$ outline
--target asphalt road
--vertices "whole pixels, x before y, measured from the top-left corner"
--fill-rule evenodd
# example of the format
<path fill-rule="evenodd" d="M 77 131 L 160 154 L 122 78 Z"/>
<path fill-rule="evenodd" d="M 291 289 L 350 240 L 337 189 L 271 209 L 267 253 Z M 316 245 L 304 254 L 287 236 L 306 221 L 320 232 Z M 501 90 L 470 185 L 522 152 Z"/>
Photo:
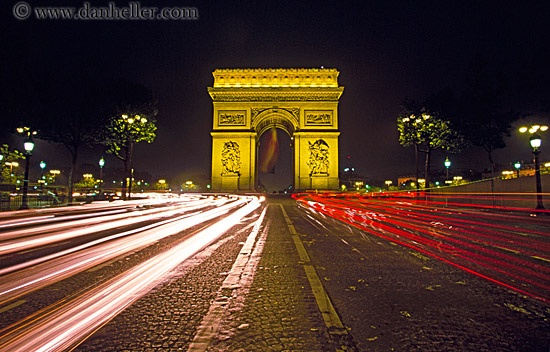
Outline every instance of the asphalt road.
<path fill-rule="evenodd" d="M 409 200 L 329 198 L 312 195 L 299 201 L 285 197 L 271 197 L 261 204 L 256 198 L 210 197 L 111 203 L 105 205 L 12 214 L 0 216 L 0 350 L 155 351 L 406 351 L 548 351 L 550 347 L 550 248 L 550 221 L 521 214 L 446 208 L 439 205 L 414 203 Z"/>
<path fill-rule="evenodd" d="M 332 208 L 309 204 L 319 212 L 305 205 L 302 212 L 296 212 L 295 225 L 303 240 L 345 325 L 349 328 L 359 350 L 482 351 L 546 351 L 550 348 L 549 257 L 548 249 L 550 229 L 548 220 L 533 219 L 529 214 L 495 213 L 443 208 L 431 206 L 403 204 L 403 200 L 341 200 L 317 198 L 313 200 L 323 204 L 331 204 Z M 520 234 L 522 244 L 508 238 L 505 242 L 509 248 L 487 253 L 490 246 L 503 247 L 502 243 L 482 237 L 485 229 L 499 240 L 513 232 Z M 525 241 L 536 240 L 540 248 L 534 258 L 523 253 Z M 525 269 L 528 263 L 536 265 L 532 272 L 525 271 L 517 278 L 514 273 L 517 268 L 505 265 L 507 260 Z M 494 266 L 489 269 L 482 260 L 471 261 L 480 250 Z M 458 251 L 475 242 L 480 248 L 469 248 L 473 253 Z M 450 254 L 444 244 L 454 243 L 457 248 Z M 427 243 L 422 240 L 439 237 L 437 243 Z M 343 209 L 348 213 L 330 212 L 331 209 Z M 462 235 L 460 243 L 454 242 L 456 235 Z M 493 262 L 490 254 L 501 261 Z M 423 228 L 419 222 L 430 225 Z M 331 216 L 341 217 L 336 221 Z"/>

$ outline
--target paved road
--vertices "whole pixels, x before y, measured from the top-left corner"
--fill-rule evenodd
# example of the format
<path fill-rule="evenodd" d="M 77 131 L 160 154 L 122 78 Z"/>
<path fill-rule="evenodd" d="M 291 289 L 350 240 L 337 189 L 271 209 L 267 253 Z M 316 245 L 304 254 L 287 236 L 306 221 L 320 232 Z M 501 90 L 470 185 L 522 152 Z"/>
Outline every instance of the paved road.
<path fill-rule="evenodd" d="M 55 306 L 74 296 L 84 296 L 92 285 L 95 281 L 108 283 L 151 258 L 157 258 L 163 253 L 175 261 L 171 269 L 129 305 L 85 334 L 86 340 L 76 347 L 77 351 L 283 351 L 399 351 L 408 350 L 431 351 L 548 351 L 550 346 L 550 304 L 546 301 L 518 291 L 470 272 L 430 254 L 373 233 L 351 223 L 336 219 L 309 205 L 304 206 L 289 198 L 273 197 L 241 219 L 197 254 L 183 261 L 186 246 L 179 247 L 191 233 L 199 233 L 203 237 L 212 232 L 217 221 L 211 221 L 149 245 L 94 265 L 85 271 L 13 299 L 4 301 L 0 306 L 0 317 L 4 323 L 0 340 L 0 351 L 13 337 L 8 322 L 18 322 L 39 309 L 55 311 Z M 544 233 L 546 224 L 538 223 L 530 230 Z M 45 297 L 53 297 L 46 306 L 38 303 Z M 537 283 L 550 281 L 544 274 Z M 533 293 L 530 285 L 525 292 Z"/>

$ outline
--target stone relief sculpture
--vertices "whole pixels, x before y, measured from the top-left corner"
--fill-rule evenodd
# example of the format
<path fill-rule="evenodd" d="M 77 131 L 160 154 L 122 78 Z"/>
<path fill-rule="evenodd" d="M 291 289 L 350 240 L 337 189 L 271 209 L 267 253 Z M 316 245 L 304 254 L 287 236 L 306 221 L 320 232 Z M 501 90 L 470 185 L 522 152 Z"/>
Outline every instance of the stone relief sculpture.
<path fill-rule="evenodd" d="M 309 142 L 309 149 L 310 155 L 307 164 L 310 169 L 310 175 L 328 175 L 329 165 L 329 146 L 324 140 L 320 139 L 313 143 Z"/>
<path fill-rule="evenodd" d="M 239 146 L 237 142 L 230 141 L 225 143 L 222 152 L 222 159 L 221 157 L 222 165 L 222 176 L 235 175 L 240 175 L 240 168 L 241 164 L 240 159 L 240 151 Z"/>
<path fill-rule="evenodd" d="M 243 113 L 220 113 L 219 118 L 219 125 L 245 125 L 245 114 Z"/>
<path fill-rule="evenodd" d="M 306 117 L 305 121 L 306 125 L 331 125 L 332 123 L 332 114 L 329 112 L 321 112 L 317 113 L 311 112 L 306 112 L 305 119 Z"/>

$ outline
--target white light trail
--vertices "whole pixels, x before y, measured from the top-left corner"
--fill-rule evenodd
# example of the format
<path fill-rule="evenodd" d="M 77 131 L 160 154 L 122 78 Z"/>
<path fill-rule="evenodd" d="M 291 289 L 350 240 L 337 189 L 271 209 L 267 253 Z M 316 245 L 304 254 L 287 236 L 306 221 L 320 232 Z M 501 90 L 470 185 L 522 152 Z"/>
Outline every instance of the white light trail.
<path fill-rule="evenodd" d="M 0 339 L 0 349 L 12 351 L 39 351 L 43 352 L 64 350 L 75 346 L 95 330 L 149 291 L 162 280 L 164 276 L 185 260 L 220 237 L 224 233 L 261 205 L 260 199 L 255 198 L 244 200 L 250 203 L 167 251 L 156 256 L 137 266 L 113 280 L 90 291 L 86 294 L 62 307 L 56 312 L 35 321 L 25 327 L 25 331 L 20 334 L 16 332 L 7 334 Z"/>
<path fill-rule="evenodd" d="M 77 237 L 86 235 L 97 232 L 157 219 L 160 217 L 167 217 L 174 216 L 180 213 L 201 207 L 214 204 L 219 205 L 219 202 L 210 199 L 196 202 L 191 204 L 185 203 L 168 207 L 148 209 L 134 212 L 105 216 L 101 216 L 91 219 L 84 219 L 32 228 L 9 232 L 0 234 L 0 255 L 4 255 Z"/>
<path fill-rule="evenodd" d="M 61 256 L 51 255 L 59 258 L 30 267 L 25 270 L 19 270 L 3 276 L 0 285 L 0 302 L 13 299 L 34 290 L 70 276 L 123 254 L 146 246 L 165 237 L 181 232 L 191 227 L 222 215 L 234 208 L 239 207 L 250 200 L 243 198 L 227 204 L 222 200 L 220 206 L 193 216 L 184 215 L 175 220 L 168 220 L 162 225 L 150 225 L 143 228 L 114 235 L 110 237 L 77 247 L 81 249 L 89 247 L 85 250 L 67 250 L 72 253 Z M 7 267 L 4 272 L 14 271 Z M 23 264 L 19 266 L 27 266 Z"/>

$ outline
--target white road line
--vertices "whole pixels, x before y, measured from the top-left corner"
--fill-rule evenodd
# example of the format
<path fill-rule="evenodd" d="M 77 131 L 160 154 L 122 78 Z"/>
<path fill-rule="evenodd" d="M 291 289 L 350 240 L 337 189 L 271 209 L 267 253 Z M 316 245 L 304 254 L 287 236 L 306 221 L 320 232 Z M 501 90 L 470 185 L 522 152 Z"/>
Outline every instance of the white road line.
<path fill-rule="evenodd" d="M 216 335 L 221 321 L 229 304 L 229 298 L 222 296 L 221 289 L 229 289 L 248 288 L 252 282 L 256 267 L 263 249 L 263 243 L 268 232 L 264 229 L 260 240 L 256 241 L 257 236 L 266 213 L 267 207 L 265 207 L 248 237 L 231 269 L 228 275 L 219 289 L 218 294 L 198 328 L 194 338 L 188 349 L 189 352 L 193 352 L 206 351 L 208 347 Z"/>

